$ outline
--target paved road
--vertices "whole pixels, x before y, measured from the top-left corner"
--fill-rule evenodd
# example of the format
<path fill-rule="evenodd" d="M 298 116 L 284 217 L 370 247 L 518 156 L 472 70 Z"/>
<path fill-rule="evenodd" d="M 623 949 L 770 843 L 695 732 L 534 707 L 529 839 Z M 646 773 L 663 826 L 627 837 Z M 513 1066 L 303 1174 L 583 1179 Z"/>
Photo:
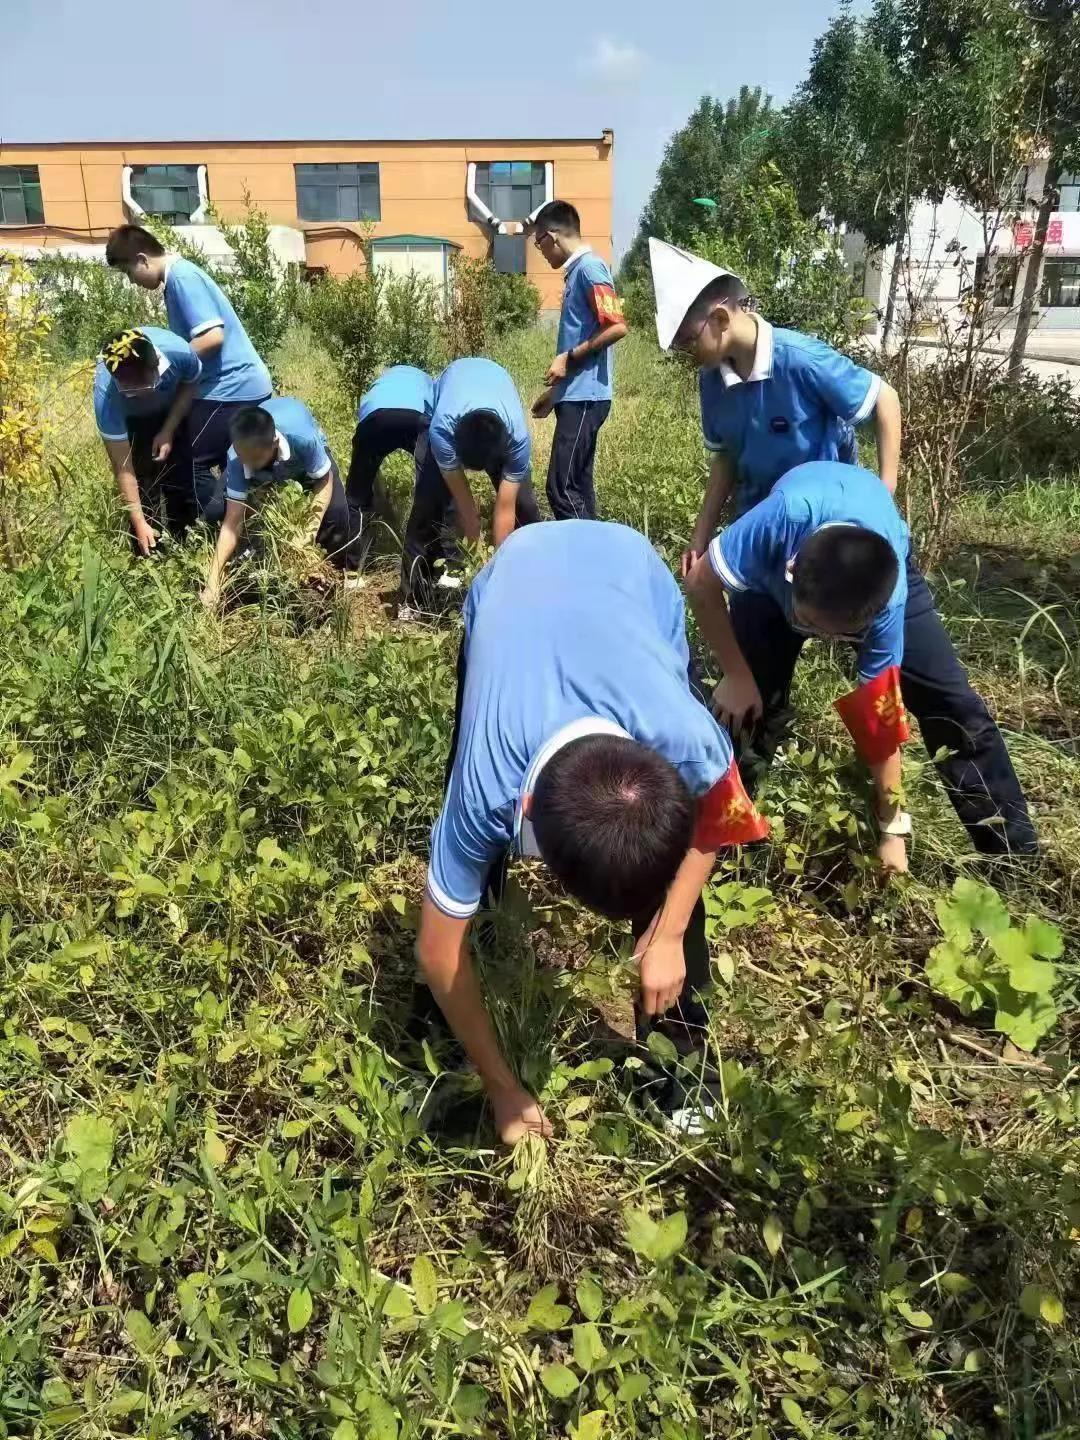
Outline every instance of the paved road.
<path fill-rule="evenodd" d="M 1075 360 L 1049 359 L 1039 358 L 1037 354 L 1028 354 L 1024 367 L 1032 374 L 1041 379 L 1064 378 L 1069 382 L 1075 394 L 1080 395 L 1080 350 Z M 920 344 L 916 341 L 916 347 L 928 360 L 941 348 L 932 344 Z M 991 350 L 986 357 L 998 361 L 1004 370 L 1007 356 Z"/>

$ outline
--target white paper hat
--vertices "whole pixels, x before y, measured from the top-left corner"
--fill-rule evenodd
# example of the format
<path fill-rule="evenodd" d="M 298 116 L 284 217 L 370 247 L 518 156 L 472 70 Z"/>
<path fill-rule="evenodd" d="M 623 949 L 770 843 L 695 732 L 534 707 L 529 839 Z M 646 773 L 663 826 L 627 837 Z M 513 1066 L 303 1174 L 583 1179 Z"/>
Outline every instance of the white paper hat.
<path fill-rule="evenodd" d="M 669 243 L 650 237 L 648 243 L 656 306 L 656 322 L 658 341 L 663 350 L 669 349 L 692 304 L 711 282 L 733 273 Z"/>

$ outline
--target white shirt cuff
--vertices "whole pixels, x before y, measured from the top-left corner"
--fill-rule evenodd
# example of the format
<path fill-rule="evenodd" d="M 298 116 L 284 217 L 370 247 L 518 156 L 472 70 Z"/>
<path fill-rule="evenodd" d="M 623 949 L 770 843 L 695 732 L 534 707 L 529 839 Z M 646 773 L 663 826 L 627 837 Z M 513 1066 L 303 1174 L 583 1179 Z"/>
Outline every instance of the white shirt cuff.
<path fill-rule="evenodd" d="M 218 317 L 200 323 L 190 329 L 190 338 L 194 339 L 203 334 L 217 328 L 225 329 L 225 322 L 223 318 Z"/>
<path fill-rule="evenodd" d="M 479 900 L 471 903 L 454 900 L 438 885 L 429 869 L 426 884 L 427 893 L 435 905 L 445 914 L 452 918 L 459 919 L 468 919 L 477 913 L 480 907 Z"/>
<path fill-rule="evenodd" d="M 865 397 L 857 412 L 851 418 L 850 423 L 855 426 L 862 424 L 874 410 L 876 406 L 881 387 L 881 377 L 873 375 Z"/>
<path fill-rule="evenodd" d="M 737 591 L 745 591 L 748 587 L 731 569 L 723 557 L 720 541 L 720 537 L 715 537 L 710 543 L 707 552 L 711 566 L 718 577 L 727 589 Z"/>

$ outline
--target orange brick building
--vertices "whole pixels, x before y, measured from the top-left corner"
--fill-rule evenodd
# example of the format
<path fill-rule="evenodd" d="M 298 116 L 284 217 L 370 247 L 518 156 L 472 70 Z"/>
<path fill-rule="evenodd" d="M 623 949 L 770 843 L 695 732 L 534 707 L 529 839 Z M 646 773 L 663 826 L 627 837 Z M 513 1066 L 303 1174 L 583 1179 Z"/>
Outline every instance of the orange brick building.
<path fill-rule="evenodd" d="M 491 255 L 500 269 L 523 271 L 539 288 L 545 310 L 558 306 L 562 283 L 525 237 L 504 233 L 553 196 L 572 202 L 581 214 L 584 240 L 611 261 L 612 131 L 597 138 L 548 140 L 309 141 L 0 144 L 0 249 L 101 246 L 112 227 L 147 213 L 163 215 L 179 227 L 212 228 L 211 206 L 228 220 L 243 214 L 245 190 L 275 224 L 296 232 L 290 254 L 311 269 L 343 273 L 364 264 L 363 238 L 370 233 L 378 263 L 416 268 L 437 274 L 455 248 L 473 256 Z"/>

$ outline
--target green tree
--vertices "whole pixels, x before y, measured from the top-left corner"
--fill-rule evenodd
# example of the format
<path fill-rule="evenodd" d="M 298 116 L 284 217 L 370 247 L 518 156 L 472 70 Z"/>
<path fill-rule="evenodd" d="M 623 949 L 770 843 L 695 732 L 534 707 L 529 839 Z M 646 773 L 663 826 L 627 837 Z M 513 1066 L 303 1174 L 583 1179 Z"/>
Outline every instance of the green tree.
<path fill-rule="evenodd" d="M 712 198 L 722 208 L 733 194 L 743 193 L 746 176 L 752 173 L 769 153 L 771 128 L 775 120 L 771 97 L 743 85 L 738 96 L 725 103 L 707 96 L 702 98 L 684 126 L 673 135 L 667 144 L 651 196 L 642 214 L 638 234 L 625 259 L 622 273 L 631 281 L 647 268 L 647 239 L 651 235 L 684 246 L 701 226 L 702 210 L 693 203 L 697 198 Z"/>
<path fill-rule="evenodd" d="M 896 245 L 881 336 L 886 342 L 892 327 L 911 206 L 921 193 L 915 128 L 912 124 L 911 90 L 901 15 L 896 0 L 878 0 L 867 18 L 855 17 L 847 1 L 814 46 L 808 77 L 800 84 L 776 134 L 782 167 L 795 185 L 804 214 L 828 213 L 832 220 L 859 232 L 873 251 Z"/>
<path fill-rule="evenodd" d="M 216 210 L 211 209 L 211 219 L 220 229 L 233 255 L 233 264 L 224 276 L 223 285 L 258 353 L 265 359 L 270 357 L 282 340 L 290 318 L 286 305 L 282 303 L 286 292 L 284 267 L 274 254 L 270 241 L 270 220 L 266 213 L 255 204 L 246 188 L 243 193 L 245 209 L 243 220 L 236 224 L 228 222 Z"/>

